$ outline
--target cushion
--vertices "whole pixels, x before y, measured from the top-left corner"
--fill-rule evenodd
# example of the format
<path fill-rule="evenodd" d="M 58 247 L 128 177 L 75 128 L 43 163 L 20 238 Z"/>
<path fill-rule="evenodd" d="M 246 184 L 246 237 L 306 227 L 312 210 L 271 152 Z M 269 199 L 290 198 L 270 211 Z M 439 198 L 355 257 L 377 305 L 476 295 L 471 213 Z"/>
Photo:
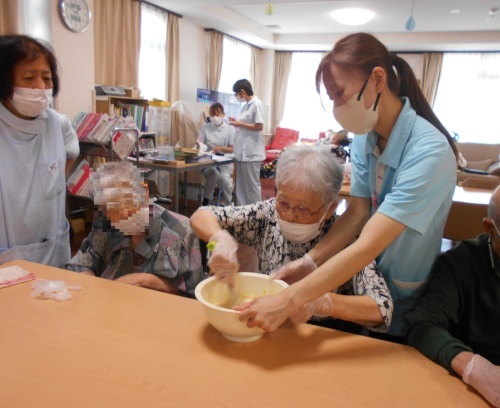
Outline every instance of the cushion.
<path fill-rule="evenodd" d="M 477 161 L 471 161 L 467 160 L 467 163 L 466 168 L 470 169 L 474 169 L 484 171 L 493 163 L 493 160 L 489 159 L 485 159 L 487 160 Z"/>

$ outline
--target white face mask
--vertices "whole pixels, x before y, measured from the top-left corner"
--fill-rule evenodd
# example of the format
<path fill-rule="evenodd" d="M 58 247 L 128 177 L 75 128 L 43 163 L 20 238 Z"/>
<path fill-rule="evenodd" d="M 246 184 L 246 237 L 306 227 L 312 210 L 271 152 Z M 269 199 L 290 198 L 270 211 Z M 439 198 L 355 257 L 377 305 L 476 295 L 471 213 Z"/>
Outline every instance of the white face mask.
<path fill-rule="evenodd" d="M 14 87 L 12 103 L 17 112 L 27 117 L 37 117 L 46 109 L 47 109 L 52 101 L 52 89 L 43 90 L 37 89 Z"/>
<path fill-rule="evenodd" d="M 328 211 L 328 206 L 327 209 L 319 221 L 315 223 L 309 224 L 301 224 L 289 222 L 285 221 L 280 218 L 278 213 L 276 211 L 279 226 L 281 231 L 285 238 L 293 243 L 298 244 L 302 244 L 310 241 L 316 238 L 320 234 L 323 222 L 325 218 Z"/>
<path fill-rule="evenodd" d="M 210 117 L 210 120 L 214 125 L 219 126 L 223 123 L 223 118 L 218 116 L 214 116 Z"/>
<path fill-rule="evenodd" d="M 363 93 L 369 78 L 368 78 L 358 95 L 354 94 L 346 103 L 340 106 L 334 106 L 333 113 L 336 120 L 341 126 L 344 129 L 358 135 L 366 134 L 374 128 L 378 120 L 378 112 L 377 107 L 380 96 L 380 92 L 377 96 L 375 104 L 367 110 L 365 107 Z"/>
<path fill-rule="evenodd" d="M 111 225 L 115 228 L 119 230 L 124 234 L 129 236 L 138 235 L 144 232 L 146 228 L 149 224 L 149 206 L 145 206 L 128 218 L 124 220 L 120 220 L 116 222 L 111 222 Z"/>
<path fill-rule="evenodd" d="M 246 99 L 245 98 L 240 96 L 241 95 L 237 95 L 236 98 L 238 102 L 242 103 L 246 102 Z"/>

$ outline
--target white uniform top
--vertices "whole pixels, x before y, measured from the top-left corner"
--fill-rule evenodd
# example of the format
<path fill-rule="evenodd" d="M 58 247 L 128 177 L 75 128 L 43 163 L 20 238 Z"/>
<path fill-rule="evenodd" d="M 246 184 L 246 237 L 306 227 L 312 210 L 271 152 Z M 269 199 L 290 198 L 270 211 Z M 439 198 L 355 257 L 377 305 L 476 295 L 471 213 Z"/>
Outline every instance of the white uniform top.
<path fill-rule="evenodd" d="M 256 131 L 248 130 L 239 126 L 234 144 L 235 160 L 242 162 L 252 162 L 264 160 L 266 156 L 264 143 L 261 131 Z M 239 121 L 250 124 L 264 123 L 262 111 L 262 103 L 255 95 L 248 103 L 244 105 L 238 118 Z"/>
<path fill-rule="evenodd" d="M 24 120 L 14 115 L 0 102 L 0 264 L 17 259 L 23 259 L 55 266 L 62 267 L 70 258 L 69 229 L 65 214 L 66 206 L 66 195 L 65 166 L 67 158 L 75 158 L 79 153 L 78 138 L 68 118 L 51 109 L 47 109 L 34 120 Z"/>
<path fill-rule="evenodd" d="M 223 147 L 233 146 L 234 141 L 236 133 L 234 126 L 227 124 L 229 123 L 224 122 L 219 126 L 217 126 L 211 122 L 204 125 L 201 129 L 198 136 L 197 141 L 201 142 L 207 145 L 208 150 L 212 150 L 216 146 L 225 146 Z M 230 169 L 231 173 L 233 169 L 233 164 L 229 164 Z"/>

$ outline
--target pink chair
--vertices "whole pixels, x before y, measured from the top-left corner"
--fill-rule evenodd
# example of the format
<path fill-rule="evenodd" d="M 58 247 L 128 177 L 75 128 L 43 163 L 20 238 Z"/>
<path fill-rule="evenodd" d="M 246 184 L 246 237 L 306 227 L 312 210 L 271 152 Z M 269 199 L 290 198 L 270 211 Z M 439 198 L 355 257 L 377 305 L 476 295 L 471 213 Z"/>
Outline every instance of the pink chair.
<path fill-rule="evenodd" d="M 277 127 L 274 136 L 270 145 L 265 145 L 266 151 L 266 158 L 262 163 L 267 163 L 272 162 L 285 147 L 291 144 L 299 142 L 299 131 L 294 130 L 285 128 Z"/>

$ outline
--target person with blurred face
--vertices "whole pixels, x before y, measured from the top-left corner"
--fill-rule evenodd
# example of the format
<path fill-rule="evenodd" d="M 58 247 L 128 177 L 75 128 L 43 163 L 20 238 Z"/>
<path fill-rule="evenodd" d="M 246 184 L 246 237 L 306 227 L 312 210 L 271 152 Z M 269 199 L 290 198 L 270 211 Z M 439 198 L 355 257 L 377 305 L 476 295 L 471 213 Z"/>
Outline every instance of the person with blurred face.
<path fill-rule="evenodd" d="M 208 150 L 214 153 L 233 153 L 233 142 L 236 134 L 235 128 L 223 120 L 225 115 L 223 105 L 219 103 L 215 103 L 210 106 L 210 122 L 206 124 L 201 128 L 197 141 L 197 146 L 201 143 L 207 146 Z M 205 178 L 203 205 L 208 205 L 213 197 L 216 184 L 222 193 L 225 205 L 229 205 L 232 201 L 233 171 L 233 164 L 227 164 L 203 169 L 202 168 L 201 172 Z"/>
<path fill-rule="evenodd" d="M 349 206 L 323 240 L 303 257 L 284 266 L 277 277 L 307 276 L 277 295 L 263 297 L 241 307 L 240 319 L 250 327 L 258 326 L 268 331 L 274 330 L 301 306 L 342 284 L 373 259 L 377 259 L 377 266 L 388 284 L 394 303 L 393 319 L 386 338 L 393 341 L 404 342 L 408 325 L 404 317 L 424 290 L 431 268 L 440 251 L 443 232 L 456 184 L 456 148 L 453 140 L 433 112 L 421 91 L 412 69 L 405 60 L 390 51 L 374 36 L 364 33 L 355 33 L 340 39 L 320 63 L 316 76 L 317 90 L 323 84 L 333 104 L 333 115 L 342 128 L 354 135 L 351 151 L 352 170 Z M 353 244 L 347 245 L 358 237 Z"/>
<path fill-rule="evenodd" d="M 54 96 L 58 94 L 60 85 L 57 61 L 50 46 L 25 35 L 0 35 L 0 219 L 0 264 L 13 260 L 21 259 L 58 267 L 62 267 L 70 258 L 69 224 L 66 218 L 66 191 L 65 170 L 79 154 L 78 139 L 69 119 L 50 108 Z"/>
<path fill-rule="evenodd" d="M 193 297 L 196 284 L 202 280 L 201 258 L 198 238 L 192 233 L 188 218 L 168 211 L 155 204 L 149 206 L 149 192 L 138 168 L 128 161 L 123 162 L 111 162 L 101 165 L 91 177 L 91 189 L 98 209 L 91 233 L 82 243 L 79 251 L 66 266 L 67 269 L 120 282 L 174 294 Z"/>

